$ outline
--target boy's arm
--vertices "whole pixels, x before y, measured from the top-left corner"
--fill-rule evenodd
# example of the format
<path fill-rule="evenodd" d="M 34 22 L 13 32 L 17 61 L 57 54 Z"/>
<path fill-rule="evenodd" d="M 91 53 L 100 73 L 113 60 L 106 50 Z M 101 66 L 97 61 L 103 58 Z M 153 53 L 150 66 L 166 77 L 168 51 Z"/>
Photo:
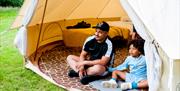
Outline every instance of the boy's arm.
<path fill-rule="evenodd" d="M 109 71 L 111 72 L 115 70 L 124 70 L 128 68 L 129 58 L 127 57 L 123 63 L 118 66 L 114 68 L 109 67 L 108 70 Z"/>

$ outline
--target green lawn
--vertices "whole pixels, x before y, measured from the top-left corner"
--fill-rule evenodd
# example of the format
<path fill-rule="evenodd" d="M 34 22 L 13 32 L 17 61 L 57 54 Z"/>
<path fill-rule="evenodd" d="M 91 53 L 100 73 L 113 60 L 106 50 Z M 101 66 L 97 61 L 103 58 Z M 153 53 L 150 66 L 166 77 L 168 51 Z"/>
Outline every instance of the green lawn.
<path fill-rule="evenodd" d="M 19 8 L 4 8 L 0 7 L 0 91 L 64 91 L 63 89 L 56 86 L 44 79 L 35 73 L 29 70 L 24 68 L 23 64 L 22 57 L 16 48 L 14 47 L 13 42 L 17 30 L 9 30 L 9 28 L 14 20 L 18 12 Z"/>

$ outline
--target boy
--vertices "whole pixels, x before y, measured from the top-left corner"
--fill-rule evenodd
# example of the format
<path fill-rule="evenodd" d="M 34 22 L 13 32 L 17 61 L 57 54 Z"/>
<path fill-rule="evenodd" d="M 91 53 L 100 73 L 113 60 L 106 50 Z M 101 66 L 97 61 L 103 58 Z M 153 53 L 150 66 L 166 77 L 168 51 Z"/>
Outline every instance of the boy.
<path fill-rule="evenodd" d="M 101 84 L 106 88 L 117 88 L 118 86 L 117 82 L 118 78 L 125 80 L 125 83 L 122 83 L 120 86 L 121 89 L 123 90 L 132 89 L 143 88 L 147 88 L 148 86 L 147 78 L 146 67 L 146 62 L 145 58 L 143 54 L 144 54 L 143 45 L 144 47 L 144 41 L 140 40 L 132 40 L 129 45 L 129 55 L 126 59 L 124 63 L 120 65 L 115 68 L 108 68 L 109 71 L 112 72 L 112 78 L 108 81 L 103 81 Z M 129 68 L 129 72 L 124 72 L 123 70 L 127 69 L 128 68 Z"/>

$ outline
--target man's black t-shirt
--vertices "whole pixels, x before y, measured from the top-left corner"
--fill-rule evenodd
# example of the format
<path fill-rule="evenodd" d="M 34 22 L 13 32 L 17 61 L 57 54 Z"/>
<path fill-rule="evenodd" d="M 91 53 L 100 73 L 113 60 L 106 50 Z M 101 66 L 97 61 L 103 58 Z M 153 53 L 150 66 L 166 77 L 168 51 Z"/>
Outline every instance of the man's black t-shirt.
<path fill-rule="evenodd" d="M 114 52 L 112 43 L 107 37 L 106 40 L 104 42 L 100 43 L 99 44 L 95 38 L 95 36 L 91 36 L 87 38 L 83 46 L 83 50 L 89 53 L 90 55 L 90 60 L 101 59 L 102 57 L 103 56 L 110 57 L 110 60 L 108 64 L 107 65 L 107 66 L 111 66 L 113 65 L 114 57 Z"/>

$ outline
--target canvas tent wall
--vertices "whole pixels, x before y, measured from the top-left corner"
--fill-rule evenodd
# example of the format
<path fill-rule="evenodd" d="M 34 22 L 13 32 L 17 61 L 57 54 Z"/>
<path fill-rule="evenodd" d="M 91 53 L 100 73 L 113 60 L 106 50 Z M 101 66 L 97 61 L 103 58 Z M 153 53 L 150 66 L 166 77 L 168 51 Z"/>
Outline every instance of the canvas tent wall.
<path fill-rule="evenodd" d="M 118 21 L 124 19 L 128 19 L 127 15 L 126 14 L 120 5 L 118 0 L 68 0 L 25 0 L 25 2 L 20 12 L 20 14 L 17 18 L 13 25 L 14 29 L 16 27 L 21 27 L 27 28 L 27 31 L 20 30 L 25 34 L 24 38 L 20 38 L 25 40 L 24 41 L 24 47 L 20 50 L 24 50 L 21 52 L 24 56 L 28 57 L 34 53 L 38 48 L 54 41 L 63 40 L 62 33 L 63 29 L 64 31 L 67 25 L 73 25 L 82 20 L 84 20 L 91 24 L 95 24 L 103 20 L 110 21 Z M 22 16 L 30 16 L 28 17 L 30 18 L 26 19 Z M 40 36 L 39 40 L 38 42 L 38 38 L 39 34 Z M 20 20 L 24 21 L 25 22 L 20 22 Z M 95 4 L 99 3 L 96 6 Z M 95 6 L 92 7 L 92 5 L 95 5 Z M 43 24 L 41 24 L 42 22 L 43 20 Z M 39 43 L 37 46 L 37 42 Z M 27 22 L 24 24 L 22 23 Z M 116 10 L 113 9 L 116 8 Z M 33 11 L 34 8 L 34 13 Z"/>
<path fill-rule="evenodd" d="M 124 11 L 119 3 L 119 0 L 26 0 L 16 20 L 13 25 L 13 29 L 19 27 L 20 29 L 17 34 L 15 41 L 16 44 L 23 56 L 28 60 L 30 56 L 36 52 L 36 50 L 42 46 L 58 40 L 63 40 L 63 33 L 62 33 L 66 26 L 75 24 L 79 21 L 84 20 L 92 24 L 96 24 L 98 22 L 103 20 L 110 21 L 117 20 L 115 21 L 124 20 L 128 20 L 128 17 Z M 180 66 L 180 45 L 179 40 L 180 42 L 179 20 L 179 0 L 174 0 L 170 2 L 170 0 L 163 1 L 163 0 L 150 1 L 146 0 L 122 0 L 121 3 L 130 17 L 136 28 L 139 34 L 146 40 L 146 54 L 150 56 L 145 58 L 153 60 L 148 63 L 148 70 L 149 77 L 147 78 L 153 79 L 157 79 L 161 83 L 152 84 L 154 80 L 150 80 L 150 91 L 175 91 L 177 85 L 180 81 L 180 73 L 178 70 Z M 159 58 L 157 53 L 159 53 L 162 59 L 163 64 L 161 69 L 161 62 Z M 37 68 L 30 68 L 30 66 L 26 66 L 33 70 L 33 71 L 37 71 Z M 170 33 L 170 29 L 173 36 L 167 37 Z M 155 77 L 151 76 L 155 73 L 159 73 Z M 156 53 L 156 47 L 159 50 Z M 156 58 L 154 61 L 152 57 Z M 49 81 L 53 82 L 50 78 Z M 154 8 L 148 8 L 152 6 Z M 159 5 L 161 7 L 159 10 Z M 162 71 L 162 77 L 161 75 L 161 71 Z M 150 55 L 152 51 L 152 55 Z"/>
<path fill-rule="evenodd" d="M 160 91 L 177 91 L 180 87 L 179 88 L 180 80 L 180 70 L 179 72 L 180 66 L 180 15 L 180 1 L 178 0 L 142 0 L 121 0 L 121 2 L 126 11 L 130 17 L 136 28 L 138 32 L 146 41 L 145 46 L 145 50 L 148 66 L 148 79 L 150 79 L 149 83 L 150 89 L 148 90 L 153 91 L 157 90 Z M 161 63 L 156 54 L 154 48 L 156 48 L 162 59 L 162 64 L 163 62 L 162 68 L 159 67 L 161 67 L 160 63 Z M 162 74 L 158 74 L 157 70 L 158 71 L 162 71 Z M 159 77 L 153 77 L 153 75 L 159 75 Z M 149 58 L 151 57 L 155 57 L 153 59 Z M 154 54 L 150 54 L 151 51 Z M 155 46 L 151 45 L 154 44 Z"/>

